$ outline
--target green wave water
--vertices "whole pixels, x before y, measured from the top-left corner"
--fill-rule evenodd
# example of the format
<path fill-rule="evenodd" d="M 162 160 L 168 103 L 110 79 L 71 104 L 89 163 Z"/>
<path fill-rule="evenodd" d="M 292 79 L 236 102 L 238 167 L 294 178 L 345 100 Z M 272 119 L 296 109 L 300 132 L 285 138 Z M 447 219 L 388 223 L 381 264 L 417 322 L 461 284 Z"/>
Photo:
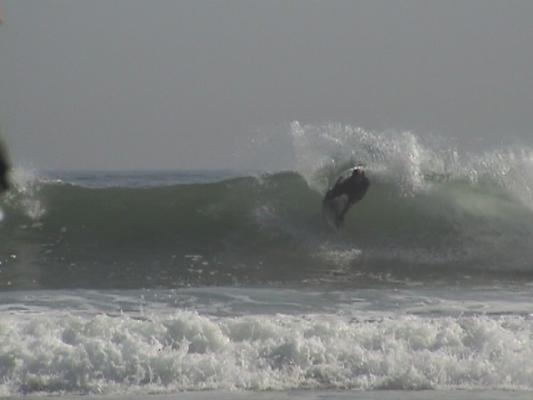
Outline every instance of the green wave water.
<path fill-rule="evenodd" d="M 372 185 L 367 196 L 349 212 L 344 230 L 331 231 L 321 218 L 321 194 L 296 172 L 231 179 L 213 183 L 171 185 L 162 187 L 120 187 L 90 188 L 65 183 L 41 182 L 31 191 L 21 191 L 3 200 L 4 217 L 0 227 L 4 239 L 0 246 L 2 258 L 2 285 L 14 287 L 166 287 L 221 284 L 328 283 L 343 285 L 382 282 L 387 278 L 433 280 L 442 278 L 459 279 L 467 274 L 485 277 L 503 275 L 520 279 L 533 273 L 531 242 L 533 238 L 533 212 L 500 186 L 427 176 L 425 189 L 409 195 L 404 194 L 397 185 L 368 170 Z"/>

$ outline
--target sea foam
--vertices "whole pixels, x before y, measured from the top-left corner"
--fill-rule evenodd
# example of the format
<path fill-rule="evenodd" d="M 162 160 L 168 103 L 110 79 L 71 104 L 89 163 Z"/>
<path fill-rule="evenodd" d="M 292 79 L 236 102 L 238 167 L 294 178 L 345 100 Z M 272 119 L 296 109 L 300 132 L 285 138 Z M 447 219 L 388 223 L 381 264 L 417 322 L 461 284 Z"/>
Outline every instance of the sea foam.
<path fill-rule="evenodd" d="M 236 317 L 215 317 L 180 310 L 172 315 L 144 317 L 96 315 L 90 316 L 70 315 L 62 312 L 44 315 L 5 315 L 0 324 L 0 393 L 5 396 L 35 393 L 139 393 L 213 389 L 236 390 L 336 389 L 395 389 L 399 390 L 477 388 L 533 390 L 533 321 L 525 316 L 480 316 L 435 318 L 414 316 L 363 319 L 329 314 L 277 315 L 255 315 Z"/>

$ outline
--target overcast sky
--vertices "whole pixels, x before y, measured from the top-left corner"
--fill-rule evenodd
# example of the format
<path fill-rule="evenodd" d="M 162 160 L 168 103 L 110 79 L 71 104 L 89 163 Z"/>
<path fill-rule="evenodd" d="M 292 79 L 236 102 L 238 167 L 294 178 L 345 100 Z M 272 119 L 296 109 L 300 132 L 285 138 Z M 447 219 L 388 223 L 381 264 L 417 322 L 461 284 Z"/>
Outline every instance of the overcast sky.
<path fill-rule="evenodd" d="M 0 0 L 0 11 L 5 22 L 0 27 L 0 123 L 17 162 L 45 169 L 248 168 L 283 168 L 285 140 L 271 146 L 272 157 L 261 157 L 254 166 L 235 157 L 252 137 L 296 120 L 306 123 L 335 122 L 356 124 L 371 129 L 413 130 L 420 135 L 431 133 L 456 137 L 466 144 L 509 142 L 533 143 L 533 1 L 329 1 L 309 1 L 47 0 Z"/>

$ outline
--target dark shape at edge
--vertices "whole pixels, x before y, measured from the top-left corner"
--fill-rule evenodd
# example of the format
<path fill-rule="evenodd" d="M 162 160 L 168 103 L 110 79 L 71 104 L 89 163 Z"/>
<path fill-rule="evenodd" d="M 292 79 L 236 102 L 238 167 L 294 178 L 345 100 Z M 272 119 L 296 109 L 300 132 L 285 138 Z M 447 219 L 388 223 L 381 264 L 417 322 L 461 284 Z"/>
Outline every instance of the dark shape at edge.
<path fill-rule="evenodd" d="M 9 179 L 9 173 L 11 169 L 11 165 L 9 161 L 5 145 L 4 145 L 0 139 L 0 193 L 7 191 L 11 185 Z"/>

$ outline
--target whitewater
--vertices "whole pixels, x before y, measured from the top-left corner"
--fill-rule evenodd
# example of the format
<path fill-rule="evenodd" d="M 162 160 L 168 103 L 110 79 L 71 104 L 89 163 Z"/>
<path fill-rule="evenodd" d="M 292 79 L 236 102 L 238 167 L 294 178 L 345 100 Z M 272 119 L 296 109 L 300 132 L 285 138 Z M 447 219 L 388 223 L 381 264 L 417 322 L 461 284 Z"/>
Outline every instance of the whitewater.
<path fill-rule="evenodd" d="M 246 398 L 437 398 L 529 398 L 533 390 L 533 229 L 533 149 L 522 146 L 500 147 L 480 152 L 466 152 L 440 137 L 395 131 L 377 132 L 342 124 L 305 125 L 294 121 L 287 129 L 293 146 L 294 168 L 279 172 L 189 171 L 89 172 L 34 172 L 19 168 L 13 172 L 14 189 L 0 199 L 0 396 L 79 396 L 83 395 L 128 398 L 151 395 L 163 398 L 185 392 L 185 398 Z M 348 213 L 344 229 L 332 232 L 321 216 L 322 196 L 341 171 L 357 163 L 362 163 L 372 184 L 365 198 Z"/>

